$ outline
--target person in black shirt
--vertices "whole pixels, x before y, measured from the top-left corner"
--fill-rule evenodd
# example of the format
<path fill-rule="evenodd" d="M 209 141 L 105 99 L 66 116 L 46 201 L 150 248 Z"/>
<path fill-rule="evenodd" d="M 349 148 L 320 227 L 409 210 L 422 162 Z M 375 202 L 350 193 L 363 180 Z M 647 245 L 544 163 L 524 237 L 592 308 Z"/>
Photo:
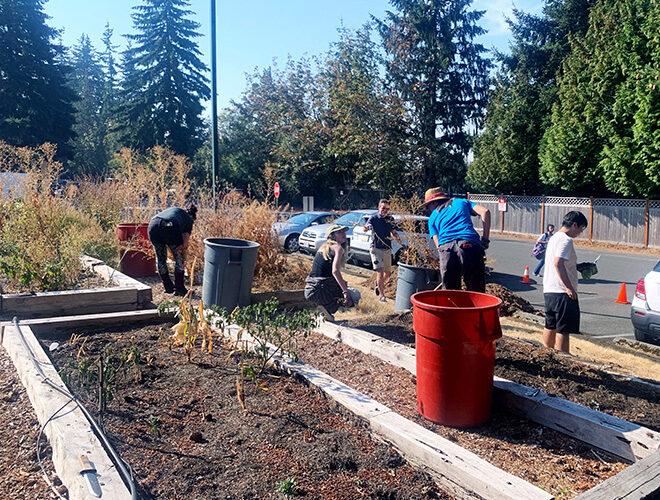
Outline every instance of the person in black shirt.
<path fill-rule="evenodd" d="M 317 304 L 317 309 L 329 320 L 334 320 L 333 314 L 337 311 L 342 304 L 348 307 L 356 306 L 361 296 L 357 290 L 349 288 L 341 273 L 341 269 L 346 259 L 346 232 L 349 227 L 333 224 L 326 231 L 327 241 L 320 247 L 315 256 L 310 274 L 306 279 L 304 294 L 305 298 L 311 302 Z"/>
<path fill-rule="evenodd" d="M 148 225 L 148 236 L 155 250 L 157 261 L 157 267 L 166 293 L 173 293 L 178 296 L 184 296 L 187 292 L 184 283 L 185 257 L 193 224 L 196 219 L 197 208 L 194 204 L 190 204 L 187 210 L 177 207 L 171 207 L 154 216 Z M 170 278 L 167 263 L 167 247 L 171 250 L 175 260 L 174 278 L 174 285 Z"/>
<path fill-rule="evenodd" d="M 385 199 L 380 199 L 378 207 L 378 213 L 371 216 L 365 225 L 365 230 L 369 231 L 373 231 L 370 250 L 373 268 L 377 274 L 375 290 L 376 295 L 380 295 L 380 301 L 385 303 L 385 283 L 392 271 L 392 261 L 391 238 L 399 239 L 392 216 L 389 214 L 390 206 L 389 201 Z"/>

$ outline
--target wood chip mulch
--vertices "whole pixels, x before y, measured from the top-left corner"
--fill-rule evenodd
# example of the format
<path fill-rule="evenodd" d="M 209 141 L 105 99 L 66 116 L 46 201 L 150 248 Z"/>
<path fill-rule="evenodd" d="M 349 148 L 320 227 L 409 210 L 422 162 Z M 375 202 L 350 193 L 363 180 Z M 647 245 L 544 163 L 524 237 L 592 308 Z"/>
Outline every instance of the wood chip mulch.
<path fill-rule="evenodd" d="M 6 350 L 0 346 L 0 423 L 0 494 L 1 499 L 52 499 L 57 497 L 45 481 L 40 467 L 37 461 L 36 442 L 40 426 L 26 392 L 17 374 L 14 366 Z M 50 480 L 58 490 L 59 494 L 67 498 L 66 489 L 56 475 L 51 459 L 52 453 L 46 437 L 42 436 L 40 451 L 44 466 Z"/>

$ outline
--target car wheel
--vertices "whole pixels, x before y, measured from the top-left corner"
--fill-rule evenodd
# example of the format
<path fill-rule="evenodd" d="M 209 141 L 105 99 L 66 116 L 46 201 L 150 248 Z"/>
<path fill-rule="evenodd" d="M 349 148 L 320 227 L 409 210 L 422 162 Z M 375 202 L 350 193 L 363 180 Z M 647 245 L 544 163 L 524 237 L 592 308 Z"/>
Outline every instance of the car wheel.
<path fill-rule="evenodd" d="M 649 339 L 645 332 L 637 328 L 634 328 L 634 335 L 636 340 L 643 342 L 649 342 Z"/>
<path fill-rule="evenodd" d="M 284 248 L 288 253 L 294 253 L 298 251 L 299 249 L 298 239 L 299 235 L 297 234 L 291 234 L 293 235 L 289 235 L 285 241 Z"/>

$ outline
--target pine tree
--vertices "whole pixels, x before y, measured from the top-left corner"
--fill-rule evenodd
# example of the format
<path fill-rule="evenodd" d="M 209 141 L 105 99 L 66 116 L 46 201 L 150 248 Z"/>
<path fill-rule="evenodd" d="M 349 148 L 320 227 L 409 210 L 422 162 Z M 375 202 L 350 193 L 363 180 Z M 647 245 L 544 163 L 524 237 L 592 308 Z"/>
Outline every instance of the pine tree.
<path fill-rule="evenodd" d="M 118 67 L 116 59 L 116 51 L 118 46 L 112 43 L 112 38 L 114 30 L 107 23 L 102 37 L 102 41 L 104 49 L 100 57 L 104 72 L 104 83 L 101 113 L 105 131 L 104 146 L 109 155 L 119 150 L 119 144 L 117 135 L 115 131 L 117 127 L 117 117 L 119 102 Z"/>
<path fill-rule="evenodd" d="M 108 155 L 104 144 L 106 129 L 102 114 L 104 101 L 105 81 L 105 75 L 99 61 L 99 57 L 87 35 L 83 33 L 77 45 L 73 47 L 73 55 L 71 63 L 73 70 L 70 77 L 70 84 L 78 96 L 78 100 L 74 105 L 76 110 L 74 130 L 77 137 L 72 141 L 73 153 L 73 159 L 70 165 L 69 174 L 85 174 L 98 175 L 103 173 L 107 167 Z"/>
<path fill-rule="evenodd" d="M 410 128 L 414 134 L 410 153 L 412 169 L 419 173 L 410 179 L 420 186 L 462 184 L 466 158 L 472 146 L 472 136 L 479 126 L 486 103 L 488 86 L 488 74 L 491 62 L 484 54 L 487 50 L 473 39 L 486 32 L 477 24 L 484 12 L 467 10 L 472 0 L 389 0 L 398 12 L 388 12 L 386 21 L 377 21 L 386 52 L 388 78 L 409 109 Z"/>
<path fill-rule="evenodd" d="M 66 76 L 69 69 L 59 61 L 65 49 L 53 42 L 58 35 L 58 31 L 45 24 L 48 18 L 43 11 L 44 0 L 0 0 L 0 139 L 17 146 L 32 146 L 47 142 L 57 143 L 59 156 L 68 157 L 70 153 L 67 143 L 73 136 L 74 110 L 72 104 L 76 96 L 66 84 Z"/>
<path fill-rule="evenodd" d="M 143 150 L 156 144 L 168 146 L 177 153 L 192 157 L 202 142 L 203 122 L 201 118 L 202 108 L 201 100 L 210 98 L 210 91 L 205 73 L 208 69 L 200 59 L 201 53 L 194 39 L 200 36 L 198 23 L 188 18 L 193 12 L 185 8 L 190 3 L 186 0 L 145 0 L 144 4 L 133 8 L 136 12 L 132 15 L 137 34 L 126 37 L 136 44 L 124 51 L 121 121 L 119 126 L 124 144 Z"/>

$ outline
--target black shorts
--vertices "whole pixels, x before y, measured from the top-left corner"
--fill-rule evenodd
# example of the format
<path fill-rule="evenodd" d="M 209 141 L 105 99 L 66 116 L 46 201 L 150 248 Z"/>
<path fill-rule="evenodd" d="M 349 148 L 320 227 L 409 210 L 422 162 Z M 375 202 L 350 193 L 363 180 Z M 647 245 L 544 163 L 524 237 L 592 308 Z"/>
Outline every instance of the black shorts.
<path fill-rule="evenodd" d="M 545 329 L 555 330 L 560 334 L 579 333 L 580 321 L 580 309 L 578 300 L 573 300 L 565 293 L 544 293 L 545 307 Z"/>

